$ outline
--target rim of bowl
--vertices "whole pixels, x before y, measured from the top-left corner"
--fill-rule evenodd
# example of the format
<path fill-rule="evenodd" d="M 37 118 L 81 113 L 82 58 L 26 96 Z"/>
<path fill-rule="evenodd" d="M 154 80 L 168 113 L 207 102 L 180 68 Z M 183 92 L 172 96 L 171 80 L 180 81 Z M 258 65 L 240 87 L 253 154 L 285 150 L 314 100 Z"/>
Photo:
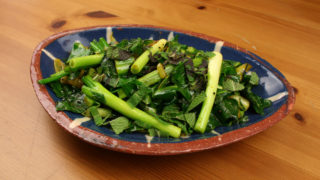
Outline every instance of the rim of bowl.
<path fill-rule="evenodd" d="M 57 112 L 55 108 L 55 103 L 49 94 L 45 86 L 37 83 L 42 77 L 40 66 L 40 57 L 43 49 L 52 42 L 57 39 L 67 35 L 87 30 L 111 27 L 119 29 L 127 27 L 142 28 L 152 28 L 171 31 L 178 32 L 204 39 L 214 43 L 221 40 L 221 39 L 199 33 L 171 28 L 151 25 L 129 24 L 113 24 L 107 25 L 85 27 L 76 29 L 66 30 L 52 35 L 40 42 L 34 50 L 32 57 L 30 68 L 30 75 L 34 90 L 40 102 L 49 115 L 64 129 L 82 140 L 94 145 L 104 148 L 116 151 L 135 154 L 148 155 L 171 155 L 201 151 L 218 147 L 242 140 L 263 131 L 272 126 L 285 117 L 292 109 L 295 102 L 295 96 L 293 88 L 283 75 L 275 68 L 271 64 L 267 64 L 245 49 L 224 40 L 224 45 L 245 53 L 260 63 L 267 68 L 279 78 L 286 87 L 288 91 L 288 99 L 277 111 L 270 116 L 260 121 L 249 126 L 227 132 L 218 136 L 184 142 L 168 143 L 144 143 L 127 141 L 113 138 L 87 128 L 86 127 L 78 126 L 74 128 L 70 128 L 69 125 L 72 121 L 64 112 Z"/>

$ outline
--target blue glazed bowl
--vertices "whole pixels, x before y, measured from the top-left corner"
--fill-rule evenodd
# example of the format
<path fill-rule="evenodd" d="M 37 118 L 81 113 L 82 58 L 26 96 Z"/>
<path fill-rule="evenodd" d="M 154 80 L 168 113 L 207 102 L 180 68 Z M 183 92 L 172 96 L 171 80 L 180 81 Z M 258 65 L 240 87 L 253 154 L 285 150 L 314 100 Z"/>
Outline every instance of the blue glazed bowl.
<path fill-rule="evenodd" d="M 286 116 L 292 108 L 295 100 L 293 88 L 281 73 L 265 60 L 250 52 L 228 42 L 225 42 L 216 38 L 197 33 L 152 26 L 146 25 L 112 25 L 108 26 L 91 27 L 66 31 L 53 35 L 40 43 L 35 50 L 32 57 L 31 70 L 31 78 L 36 93 L 42 105 L 54 120 L 66 130 L 83 140 L 98 146 L 118 151 L 137 154 L 156 155 L 166 155 L 193 152 L 221 146 L 246 138 L 264 130 L 277 122 Z M 264 116 L 248 112 L 249 120 L 247 123 L 225 127 L 218 127 L 213 132 L 202 134 L 194 134 L 188 137 L 174 138 L 168 138 L 150 137 L 140 133 L 134 133 L 132 134 L 124 133 L 117 135 L 107 128 L 96 126 L 92 120 L 84 119 L 81 124 L 78 118 L 82 118 L 81 115 L 66 111 L 58 113 L 55 109 L 55 102 L 59 100 L 52 91 L 49 86 L 40 85 L 36 82 L 40 79 L 48 77 L 54 73 L 53 58 L 66 59 L 73 45 L 74 41 L 79 41 L 88 47 L 92 40 L 102 37 L 108 38 L 112 32 L 116 40 L 128 39 L 140 37 L 144 39 L 154 38 L 152 39 L 170 38 L 174 35 L 179 35 L 179 42 L 202 50 L 209 51 L 217 50 L 221 52 L 224 59 L 239 61 L 242 63 L 249 63 L 254 67 L 250 70 L 257 73 L 260 78 L 260 82 L 258 86 L 253 89 L 256 94 L 264 98 L 270 98 L 273 102 L 272 106 L 266 109 Z"/>

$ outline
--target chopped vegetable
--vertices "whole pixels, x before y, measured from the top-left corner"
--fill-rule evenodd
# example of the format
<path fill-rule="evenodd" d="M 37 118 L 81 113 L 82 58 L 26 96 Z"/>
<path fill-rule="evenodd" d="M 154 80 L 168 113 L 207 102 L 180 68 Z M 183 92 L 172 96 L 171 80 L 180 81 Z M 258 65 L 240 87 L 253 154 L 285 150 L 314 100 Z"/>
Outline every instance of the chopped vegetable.
<path fill-rule="evenodd" d="M 200 133 L 204 133 L 206 129 L 209 119 L 210 114 L 214 103 L 217 90 L 218 82 L 219 82 L 220 72 L 222 61 L 222 56 L 219 52 L 215 52 L 213 57 L 209 59 L 208 70 L 208 81 L 206 89 L 206 98 L 204 101 L 194 129 Z"/>
<path fill-rule="evenodd" d="M 170 136 L 175 137 L 179 137 L 180 135 L 181 129 L 175 126 L 165 122 L 159 120 L 139 109 L 131 107 L 130 105 L 121 99 L 114 95 L 106 89 L 99 83 L 92 80 L 91 76 L 87 76 L 83 78 L 83 82 L 87 85 L 82 87 L 82 92 L 87 95 L 87 96 L 104 104 L 118 112 L 134 120 L 139 121 L 140 121 L 160 130 L 161 131 L 169 134 Z"/>
<path fill-rule="evenodd" d="M 113 130 L 116 134 L 118 134 L 122 133 L 122 132 L 130 127 L 130 122 L 126 117 L 120 116 L 122 117 L 119 117 L 111 121 L 110 120 L 110 124 Z"/>
<path fill-rule="evenodd" d="M 103 54 L 96 54 L 98 55 L 93 55 L 78 57 L 73 58 L 69 60 L 69 63 L 71 70 L 78 70 L 78 69 L 91 67 L 91 66 L 100 64 L 104 56 Z"/>
<path fill-rule="evenodd" d="M 134 74 L 136 74 L 140 72 L 144 66 L 148 63 L 149 59 L 149 55 L 153 55 L 157 52 L 162 50 L 164 47 L 167 41 L 165 39 L 161 39 L 156 43 L 151 47 L 151 48 L 147 50 L 141 55 L 140 55 L 131 67 L 131 72 Z"/>
<path fill-rule="evenodd" d="M 90 46 L 86 47 L 78 41 L 74 43 L 68 59 L 54 59 L 54 65 L 55 73 L 44 79 L 39 80 L 39 84 L 47 84 L 57 97 L 56 111 L 69 111 L 91 117 L 94 126 L 100 126 L 110 128 L 115 134 L 128 133 L 145 133 L 151 136 L 171 137 L 178 138 L 182 135 L 190 135 L 194 133 L 200 133 L 209 132 L 220 126 L 228 126 L 241 124 L 250 120 L 247 115 L 246 111 L 253 111 L 261 115 L 265 113 L 265 109 L 271 105 L 271 101 L 262 98 L 253 93 L 255 86 L 259 86 L 259 75 L 252 70 L 252 65 L 231 60 L 223 60 L 220 53 L 203 51 L 190 46 L 179 43 L 177 35 L 171 42 L 164 39 L 156 40 L 150 40 L 138 38 L 134 39 L 124 39 L 118 42 L 111 35 L 111 43 L 102 38 L 90 42 Z"/>

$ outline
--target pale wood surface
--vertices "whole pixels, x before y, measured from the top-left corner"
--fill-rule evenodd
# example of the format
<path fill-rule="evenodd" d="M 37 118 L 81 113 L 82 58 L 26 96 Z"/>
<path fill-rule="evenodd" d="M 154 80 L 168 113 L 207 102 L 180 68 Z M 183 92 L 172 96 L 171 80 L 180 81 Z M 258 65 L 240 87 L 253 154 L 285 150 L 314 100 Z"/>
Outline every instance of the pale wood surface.
<path fill-rule="evenodd" d="M 171 1 L 167 0 L 137 1 L 95 0 L 91 1 L 77 0 L 68 1 L 58 0 L 0 0 L 0 103 L 1 124 L 0 133 L 0 179 L 6 180 L 17 179 L 156 179 L 320 179 L 320 78 L 319 73 L 320 59 L 320 2 L 316 0 L 207 0 L 200 1 L 184 0 Z M 265 58 L 283 73 L 297 90 L 296 103 L 292 112 L 278 124 L 264 132 L 243 141 L 224 147 L 197 153 L 176 156 L 158 157 L 137 156 L 114 152 L 95 147 L 81 141 L 66 132 L 51 119 L 39 103 L 33 91 L 29 75 L 29 65 L 33 50 L 38 43 L 49 35 L 63 30 L 87 26 L 113 24 L 126 24 L 130 23 L 159 25 L 203 33 L 229 41 L 247 49 Z M 86 12 L 101 11 L 116 15 L 112 17 L 100 12 L 105 18 L 87 17 Z"/>

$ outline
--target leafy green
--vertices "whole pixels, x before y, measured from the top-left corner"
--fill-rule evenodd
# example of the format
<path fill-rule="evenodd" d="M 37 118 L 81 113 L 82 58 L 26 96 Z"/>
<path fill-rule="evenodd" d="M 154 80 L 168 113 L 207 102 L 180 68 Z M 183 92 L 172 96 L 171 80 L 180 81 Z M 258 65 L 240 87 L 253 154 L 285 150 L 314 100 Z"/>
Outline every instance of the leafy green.
<path fill-rule="evenodd" d="M 198 94 L 198 95 L 194 97 L 192 101 L 188 107 L 186 112 L 188 112 L 195 108 L 196 107 L 204 101 L 206 97 L 206 95 L 204 91 L 202 91 L 202 92 Z"/>
<path fill-rule="evenodd" d="M 185 86 L 179 87 L 178 88 L 178 92 L 180 92 L 185 99 L 189 101 L 191 100 L 192 96 L 190 90 L 186 87 L 188 86 L 183 85 Z"/>
<path fill-rule="evenodd" d="M 103 57 L 100 64 L 92 64 L 89 69 L 70 69 L 72 63 L 67 61 L 65 69 L 48 80 L 38 81 L 42 84 L 48 83 L 53 91 L 60 100 L 56 104 L 56 109 L 70 111 L 92 117 L 97 126 L 105 126 L 110 124 L 113 131 L 117 134 L 124 132 L 139 132 L 148 133 L 152 136 L 166 137 L 170 134 L 163 133 L 167 128 L 160 130 L 136 119 L 130 120 L 120 115 L 117 111 L 108 109 L 109 103 L 115 97 L 92 88 L 97 82 L 101 83 L 101 87 L 125 101 L 122 105 L 128 108 L 126 112 L 138 108 L 151 115 L 158 120 L 180 128 L 185 135 L 193 133 L 194 128 L 200 106 L 206 99 L 205 91 L 208 80 L 208 60 L 215 54 L 179 43 L 177 35 L 172 41 L 168 41 L 162 50 L 148 55 L 149 61 L 139 73 L 134 74 L 129 70 L 138 57 L 158 41 L 152 40 L 144 40 L 140 38 L 122 40 L 117 43 L 108 44 L 104 38 L 90 42 L 89 48 L 84 46 L 79 42 L 75 42 L 67 60 L 73 59 L 84 56 L 99 56 Z M 271 101 L 262 98 L 253 93 L 251 89 L 259 84 L 259 78 L 256 72 L 246 73 L 247 68 L 241 68 L 248 65 L 232 60 L 223 60 L 220 72 L 219 87 L 216 93 L 215 102 L 211 112 L 206 131 L 210 131 L 220 126 L 227 126 L 247 122 L 249 117 L 245 114 L 248 108 L 263 116 L 264 109 L 271 105 Z M 78 88 L 84 83 L 82 87 L 82 92 L 78 89 L 69 85 L 63 84 L 78 79 L 87 75 L 91 76 L 92 82 L 83 78 Z M 160 63 L 165 66 L 166 76 L 160 76 L 156 66 Z M 243 103 L 239 97 L 248 99 Z M 117 118 L 111 121 L 107 121 L 108 118 Z M 65 78 L 59 81 L 64 76 Z"/>
<path fill-rule="evenodd" d="M 59 82 L 58 81 L 50 83 L 50 85 L 52 89 L 57 96 L 58 97 L 62 99 L 62 100 L 57 102 L 56 106 L 56 110 L 60 111 L 64 110 L 73 112 L 78 113 L 82 113 L 86 110 L 87 106 L 85 102 L 84 101 L 84 96 L 79 89 L 73 87 L 68 85 L 63 85 Z"/>
<path fill-rule="evenodd" d="M 149 43 L 145 43 L 145 40 L 140 39 L 142 38 L 138 38 L 136 39 L 126 40 L 126 39 L 121 41 L 117 46 L 120 49 L 129 52 L 134 56 L 136 57 L 143 53 L 144 51 L 144 46 Z"/>
<path fill-rule="evenodd" d="M 194 113 L 188 113 L 184 114 L 181 114 L 175 117 L 180 120 L 186 121 L 191 128 L 193 128 L 195 124 L 196 120 L 196 114 Z"/>
<path fill-rule="evenodd" d="M 231 91 L 239 91 L 244 89 L 245 88 L 243 84 L 240 83 L 228 78 L 228 79 L 225 80 L 222 85 L 224 89 Z"/>
<path fill-rule="evenodd" d="M 127 96 L 131 96 L 134 92 L 136 88 L 139 83 L 135 77 L 130 77 L 132 78 L 121 78 L 119 79 L 119 83 L 117 85 L 117 87 L 123 88 L 122 89 Z"/>
<path fill-rule="evenodd" d="M 271 106 L 272 102 L 270 100 L 264 99 L 259 96 L 255 95 L 252 91 L 251 92 L 252 86 L 248 86 L 242 93 L 244 97 L 248 99 L 252 105 L 252 106 L 256 113 L 261 114 L 259 115 L 264 115 L 264 109 L 270 106 Z"/>
<path fill-rule="evenodd" d="M 95 106 L 91 106 L 89 109 L 90 112 L 93 118 L 95 123 L 97 126 L 101 126 L 104 125 L 104 121 L 98 111 L 98 108 Z"/>
<path fill-rule="evenodd" d="M 176 104 L 170 104 L 172 105 L 165 106 L 163 109 L 162 113 L 162 117 L 167 118 L 174 118 L 178 115 L 181 114 L 179 106 Z"/>
<path fill-rule="evenodd" d="M 236 69 L 234 65 L 233 67 L 233 64 L 228 61 L 223 61 L 221 69 L 221 74 L 224 75 L 234 75 L 238 74 L 236 73 Z"/>
<path fill-rule="evenodd" d="M 223 126 L 223 125 L 217 117 L 213 112 L 211 112 L 208 124 L 206 130 L 206 131 L 210 131 L 215 129 L 216 127 Z"/>
<path fill-rule="evenodd" d="M 125 118 L 127 117 L 121 116 L 117 118 L 112 120 L 109 122 L 113 131 L 117 134 L 123 133 L 122 132 L 130 127 L 130 123 L 129 119 Z"/>
<path fill-rule="evenodd" d="M 151 94 L 151 89 L 143 84 L 141 82 L 138 86 L 139 89 L 127 100 L 127 103 L 131 105 L 132 107 L 136 107 L 150 92 Z"/>
<path fill-rule="evenodd" d="M 78 57 L 90 55 L 91 51 L 90 53 L 90 49 L 88 49 L 79 42 L 75 42 L 73 45 L 72 49 L 68 58 L 68 60 L 69 60 L 75 57 Z"/>
<path fill-rule="evenodd" d="M 118 75 L 116 71 L 114 61 L 113 61 L 110 59 L 104 58 L 101 64 L 102 72 L 106 75 L 103 81 L 105 85 L 108 85 L 114 88 L 117 86 L 119 79 Z"/>
<path fill-rule="evenodd" d="M 250 72 L 250 75 L 248 72 L 244 77 L 244 81 L 245 81 L 252 85 L 258 85 L 259 83 L 259 78 L 257 74 L 255 73 L 257 72 Z"/>
<path fill-rule="evenodd" d="M 185 78 L 185 72 L 184 63 L 182 62 L 180 62 L 174 69 L 172 73 L 171 79 L 173 83 L 179 86 L 181 86 L 185 84 L 186 83 Z"/>
<path fill-rule="evenodd" d="M 227 122 L 231 119 L 237 120 L 238 119 L 237 114 L 238 116 L 238 102 L 233 99 L 225 98 L 221 101 L 217 101 L 214 106 L 213 109 L 214 114 L 220 119 L 225 122 Z"/>

